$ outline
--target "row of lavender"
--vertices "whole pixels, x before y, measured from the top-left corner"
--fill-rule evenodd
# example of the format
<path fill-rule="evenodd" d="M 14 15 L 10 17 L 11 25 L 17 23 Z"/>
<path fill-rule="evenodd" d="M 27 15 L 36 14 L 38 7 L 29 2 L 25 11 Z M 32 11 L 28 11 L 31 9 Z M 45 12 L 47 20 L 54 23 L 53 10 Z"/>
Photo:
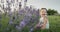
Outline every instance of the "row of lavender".
<path fill-rule="evenodd" d="M 39 9 L 34 9 L 33 7 L 33 10 L 30 6 L 30 8 L 28 7 L 24 7 L 26 8 L 21 9 L 23 8 L 19 9 L 19 11 L 17 11 L 11 12 L 11 11 L 7 13 L 5 10 L 6 14 L 5 12 L 4 15 L 4 17 L 8 18 L 6 17 L 10 18 L 9 19 L 7 27 L 4 29 L 3 28 L 4 31 L 2 32 L 8 32 L 6 31 L 10 32 L 8 31 L 13 32 L 17 31 L 16 30 L 20 32 L 21 30 L 22 32 L 22 30 L 25 26 L 29 28 L 29 29 L 35 25 L 35 23 L 39 22 L 38 21 L 39 15 Z M 3 14 L 1 15 L 0 14 L 0 20 L 1 22 L 2 17 L 1 17 Z M 2 27 L 1 23 L 0 23 L 0 27 Z"/>

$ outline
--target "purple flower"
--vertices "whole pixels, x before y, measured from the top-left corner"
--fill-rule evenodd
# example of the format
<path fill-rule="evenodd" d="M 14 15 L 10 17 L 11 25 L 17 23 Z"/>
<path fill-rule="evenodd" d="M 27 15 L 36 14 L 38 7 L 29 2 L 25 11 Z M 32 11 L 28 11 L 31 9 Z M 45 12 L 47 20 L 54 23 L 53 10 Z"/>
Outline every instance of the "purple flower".
<path fill-rule="evenodd" d="M 18 26 L 16 26 L 16 29 L 20 32 L 22 31 L 22 27 Z"/>
<path fill-rule="evenodd" d="M 13 23 L 12 19 L 11 21 L 10 19 L 9 24 L 12 25 Z"/>
<path fill-rule="evenodd" d="M 26 27 L 24 26 L 28 23 L 27 22 L 23 20 L 23 21 L 20 22 L 19 26 L 22 27 Z"/>
<path fill-rule="evenodd" d="M 20 15 L 24 14 L 25 11 L 23 10 L 19 10 L 18 13 Z"/>

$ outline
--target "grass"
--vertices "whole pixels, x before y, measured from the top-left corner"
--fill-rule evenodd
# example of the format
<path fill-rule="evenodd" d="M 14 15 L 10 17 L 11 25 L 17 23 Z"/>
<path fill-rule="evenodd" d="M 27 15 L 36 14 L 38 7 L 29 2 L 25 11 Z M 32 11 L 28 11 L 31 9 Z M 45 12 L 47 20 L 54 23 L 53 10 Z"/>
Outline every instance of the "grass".
<path fill-rule="evenodd" d="M 50 27 L 50 31 L 53 32 L 60 32 L 60 16 L 49 16 L 48 19 L 49 17 Z"/>
<path fill-rule="evenodd" d="M 60 32 L 60 16 L 48 16 L 50 27 L 50 29 L 46 30 L 33 30 L 36 32 Z M 2 16 L 2 20 L 0 22 L 2 25 L 1 29 L 0 27 L 0 32 L 6 32 L 3 30 L 7 27 L 9 18 L 4 16 Z M 27 27 L 22 31 L 27 32 L 28 31 Z M 10 30 L 9 32 L 11 32 Z"/>

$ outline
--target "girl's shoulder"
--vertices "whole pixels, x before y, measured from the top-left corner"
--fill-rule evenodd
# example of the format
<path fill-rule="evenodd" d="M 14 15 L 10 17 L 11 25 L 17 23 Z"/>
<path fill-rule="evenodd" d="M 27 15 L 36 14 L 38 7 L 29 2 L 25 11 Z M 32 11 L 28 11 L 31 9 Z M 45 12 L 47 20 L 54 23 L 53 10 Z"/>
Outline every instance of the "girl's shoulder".
<path fill-rule="evenodd" d="M 45 20 L 49 21 L 48 20 L 48 18 L 41 17 L 40 19 L 39 17 L 39 21 L 42 22 Z"/>
<path fill-rule="evenodd" d="M 43 17 L 42 17 L 40 18 L 39 19 L 39 20 L 43 20 Z"/>

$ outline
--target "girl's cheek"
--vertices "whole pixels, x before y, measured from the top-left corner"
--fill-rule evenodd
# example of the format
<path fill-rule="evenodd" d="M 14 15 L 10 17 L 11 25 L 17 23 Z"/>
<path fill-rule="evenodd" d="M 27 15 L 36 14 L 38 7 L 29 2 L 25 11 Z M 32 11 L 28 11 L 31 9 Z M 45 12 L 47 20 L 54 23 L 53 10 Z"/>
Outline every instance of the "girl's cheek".
<path fill-rule="evenodd" d="M 44 11 L 43 14 L 46 14 Z"/>

